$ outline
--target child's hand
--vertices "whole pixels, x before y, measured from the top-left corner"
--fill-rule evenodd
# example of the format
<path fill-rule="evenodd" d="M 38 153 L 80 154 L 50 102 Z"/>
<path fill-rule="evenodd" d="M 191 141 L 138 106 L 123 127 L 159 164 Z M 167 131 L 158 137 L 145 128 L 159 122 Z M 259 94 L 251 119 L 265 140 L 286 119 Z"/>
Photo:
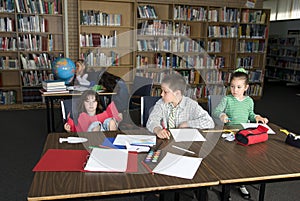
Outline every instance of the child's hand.
<path fill-rule="evenodd" d="M 64 124 L 64 128 L 67 132 L 71 132 L 71 126 L 67 123 Z"/>
<path fill-rule="evenodd" d="M 118 113 L 118 122 L 121 122 L 123 119 L 123 114 L 122 113 Z"/>
<path fill-rule="evenodd" d="M 267 124 L 269 122 L 267 118 L 264 118 L 259 115 L 258 115 L 254 118 L 256 119 L 256 123 L 262 122 L 263 124 Z"/>
<path fill-rule="evenodd" d="M 223 123 L 227 123 L 231 121 L 230 120 L 229 118 L 226 114 L 222 114 L 224 115 L 221 115 L 220 119 Z"/>
<path fill-rule="evenodd" d="M 158 137 L 162 139 L 170 139 L 170 132 L 166 129 L 162 129 L 161 128 L 157 129 L 157 133 L 156 131 L 157 137 Z"/>

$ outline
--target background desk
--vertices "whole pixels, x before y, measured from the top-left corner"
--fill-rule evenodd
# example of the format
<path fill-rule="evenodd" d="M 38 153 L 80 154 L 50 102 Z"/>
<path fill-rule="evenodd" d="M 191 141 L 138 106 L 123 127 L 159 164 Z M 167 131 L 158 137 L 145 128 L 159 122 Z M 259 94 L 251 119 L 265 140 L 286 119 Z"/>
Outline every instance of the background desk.
<path fill-rule="evenodd" d="M 54 100 L 68 99 L 73 97 L 75 96 L 79 96 L 83 93 L 81 92 L 70 91 L 69 93 L 43 94 L 42 95 L 45 99 L 46 106 L 47 112 L 47 125 L 48 133 L 55 132 L 55 128 L 54 111 Z M 117 94 L 114 92 L 99 92 L 98 94 L 101 96 L 106 96 L 110 97 L 112 95 Z"/>
<path fill-rule="evenodd" d="M 219 185 L 218 179 L 202 163 L 200 166 L 194 178 L 191 180 L 157 174 L 153 175 L 149 174 L 141 164 L 140 161 L 146 157 L 146 154 L 139 154 L 139 159 L 138 164 L 140 173 L 94 173 L 72 172 L 36 172 L 28 194 L 28 200 L 49 200 L 69 198 L 79 198 L 112 195 L 124 195 L 134 193 L 182 189 Z M 64 143 L 60 145 L 58 141 L 59 137 L 66 137 L 71 135 L 65 133 L 50 133 L 47 137 L 43 152 L 50 148 L 59 149 L 84 149 L 83 144 L 70 144 Z M 84 143 L 85 146 L 96 145 L 100 145 L 105 136 L 98 133 L 88 133 L 79 135 L 89 138 L 88 142 Z M 105 134 L 116 135 L 116 132 L 107 132 Z M 135 131 L 140 134 L 141 134 L 141 131 Z M 130 133 L 134 134 L 134 131 Z"/>
<path fill-rule="evenodd" d="M 270 181 L 277 179 L 288 179 L 293 178 L 295 179 L 300 177 L 300 149 L 286 144 L 285 141 L 286 135 L 280 132 L 279 127 L 271 123 L 270 126 L 276 133 L 275 135 L 269 135 L 268 141 L 261 143 L 248 146 L 237 145 L 236 142 L 228 142 L 221 138 L 216 146 L 209 155 L 205 158 L 204 163 L 208 168 L 212 170 L 219 179 L 220 183 L 225 185 L 252 182 L 263 183 L 261 192 L 260 193 L 260 200 L 264 200 L 264 183 Z M 224 188 L 225 192 L 222 199 L 225 199 L 227 192 L 225 191 L 229 188 Z"/>

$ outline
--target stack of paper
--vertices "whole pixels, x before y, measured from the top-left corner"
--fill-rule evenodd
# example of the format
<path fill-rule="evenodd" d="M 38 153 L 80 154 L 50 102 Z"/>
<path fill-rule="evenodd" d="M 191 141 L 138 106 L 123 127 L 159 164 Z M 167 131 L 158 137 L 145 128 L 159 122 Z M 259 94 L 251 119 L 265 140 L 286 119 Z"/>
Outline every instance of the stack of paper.
<path fill-rule="evenodd" d="M 128 151 L 123 149 L 100 149 L 96 148 L 92 150 L 92 151 L 86 165 L 84 169 L 86 171 L 95 171 L 114 172 L 125 172 L 127 168 L 128 155 Z"/>
<path fill-rule="evenodd" d="M 186 128 L 188 129 L 170 129 L 170 131 L 175 141 L 176 142 L 193 141 L 206 141 L 206 140 L 199 131 L 198 129 L 190 129 Z"/>
<path fill-rule="evenodd" d="M 116 145 L 121 145 L 126 146 L 126 143 L 128 143 L 131 145 L 135 145 L 150 146 L 154 146 L 156 143 L 156 136 L 154 135 L 130 135 L 118 134 L 113 144 Z"/>

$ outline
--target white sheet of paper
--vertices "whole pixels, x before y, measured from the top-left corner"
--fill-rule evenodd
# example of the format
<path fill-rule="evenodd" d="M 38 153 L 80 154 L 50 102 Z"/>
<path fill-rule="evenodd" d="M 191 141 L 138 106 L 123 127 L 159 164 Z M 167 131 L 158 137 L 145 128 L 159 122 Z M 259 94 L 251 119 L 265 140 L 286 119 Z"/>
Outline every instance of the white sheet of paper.
<path fill-rule="evenodd" d="M 125 172 L 127 168 L 128 155 L 128 151 L 123 149 L 102 149 L 94 148 L 91 153 L 84 170 L 90 171 L 94 171 L 115 172 Z"/>
<path fill-rule="evenodd" d="M 130 135 L 118 134 L 113 143 L 115 145 L 121 145 L 126 146 L 126 142 L 127 142 L 132 145 L 137 145 L 152 146 L 156 144 L 156 136 L 154 135 Z"/>
<path fill-rule="evenodd" d="M 267 133 L 270 134 L 276 134 L 267 124 L 257 123 L 241 123 L 241 125 L 242 125 L 244 129 L 258 127 L 258 125 L 261 125 L 269 129 Z"/>
<path fill-rule="evenodd" d="M 188 179 L 193 179 L 193 178 L 201 163 L 202 159 L 202 158 L 191 157 L 174 154 L 168 152 L 166 155 L 153 170 L 154 173 L 172 176 Z"/>
<path fill-rule="evenodd" d="M 175 141 L 176 142 L 193 141 L 206 141 L 206 140 L 203 136 L 199 131 L 198 129 L 170 129 L 170 131 Z"/>

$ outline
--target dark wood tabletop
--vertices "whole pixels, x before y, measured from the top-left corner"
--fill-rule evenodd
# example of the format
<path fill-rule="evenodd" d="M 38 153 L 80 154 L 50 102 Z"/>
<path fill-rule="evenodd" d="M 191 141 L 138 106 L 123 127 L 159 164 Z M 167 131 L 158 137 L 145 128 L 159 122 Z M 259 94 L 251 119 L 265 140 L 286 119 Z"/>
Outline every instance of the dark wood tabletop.
<path fill-rule="evenodd" d="M 211 170 L 219 179 L 221 184 L 230 184 L 243 182 L 264 181 L 275 179 L 284 179 L 296 177 L 300 177 L 300 149 L 289 145 L 285 143 L 286 135 L 280 131 L 280 127 L 274 124 L 268 124 L 277 134 L 268 134 L 269 139 L 265 142 L 260 143 L 247 146 L 238 145 L 235 141 L 231 142 L 227 141 L 221 138 L 211 152 L 203 159 L 203 164 Z M 209 135 L 220 135 L 217 133 L 209 133 Z"/>
<path fill-rule="evenodd" d="M 194 188 L 198 187 L 218 185 L 219 182 L 215 175 L 205 166 L 201 164 L 193 179 L 185 179 L 157 174 L 151 175 L 140 162 L 145 159 L 146 153 L 142 154 L 138 154 L 138 173 L 128 173 L 74 172 L 35 172 L 33 180 L 28 195 L 28 200 L 41 200 L 46 199 L 51 200 L 69 198 L 78 198 L 111 195 L 122 195 L 132 193 L 146 192 L 168 190 Z M 89 146 L 93 146 L 101 144 L 105 138 L 115 136 L 118 132 L 110 132 L 100 133 L 94 132 L 96 133 L 80 133 L 76 135 L 88 138 L 88 142 L 81 144 L 77 144 L 59 143 L 59 137 L 67 137 L 71 134 L 63 133 L 50 133 L 48 136 L 44 147 L 43 154 L 49 149 L 85 149 L 89 150 Z M 171 149 L 172 140 L 166 141 L 162 141 L 158 140 L 157 143 L 163 151 L 161 152 L 164 153 Z M 194 151 L 195 151 L 201 147 L 202 143 L 192 143 L 189 147 Z M 141 131 L 127 131 L 126 134 L 141 134 Z M 174 153 L 180 154 L 180 150 L 176 150 L 172 149 Z"/>

